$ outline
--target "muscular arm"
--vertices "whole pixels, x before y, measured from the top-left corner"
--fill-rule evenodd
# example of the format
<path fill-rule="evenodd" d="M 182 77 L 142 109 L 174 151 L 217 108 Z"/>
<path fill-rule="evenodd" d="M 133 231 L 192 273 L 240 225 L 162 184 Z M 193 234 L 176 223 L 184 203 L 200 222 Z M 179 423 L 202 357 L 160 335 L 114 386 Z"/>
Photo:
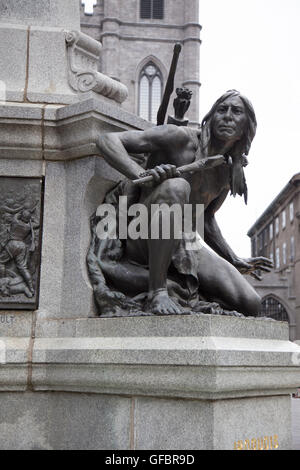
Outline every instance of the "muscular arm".
<path fill-rule="evenodd" d="M 144 153 L 151 153 L 162 148 L 170 138 L 170 136 L 174 131 L 173 127 L 176 128 L 176 126 L 160 126 L 144 131 L 127 131 L 120 133 L 111 133 L 100 136 L 97 143 L 100 153 L 109 164 L 130 179 L 136 179 L 144 170 L 140 165 L 133 161 L 129 155 L 129 153 L 133 153 L 137 154 Z"/>
<path fill-rule="evenodd" d="M 218 254 L 232 264 L 235 265 L 238 257 L 233 251 L 223 237 L 219 227 L 216 221 L 215 216 L 216 211 L 221 207 L 227 196 L 229 190 L 224 190 L 219 197 L 212 201 L 205 211 L 204 228 L 204 234 L 205 242 Z"/>
<path fill-rule="evenodd" d="M 6 206 L 1 206 L 0 209 L 10 214 L 15 214 L 19 212 L 22 208 L 22 206 L 21 206 L 16 209 L 12 209 Z"/>
<path fill-rule="evenodd" d="M 227 196 L 229 190 L 224 190 L 222 194 L 211 203 L 205 211 L 204 230 L 204 235 L 205 241 L 214 251 L 233 265 L 243 274 L 249 274 L 257 280 L 262 280 L 261 276 L 257 274 L 256 270 L 261 270 L 264 272 L 270 272 L 274 264 L 268 259 L 263 257 L 249 258 L 244 259 L 237 256 L 229 246 L 223 237 L 216 221 L 215 217 L 215 213 L 223 203 Z"/>

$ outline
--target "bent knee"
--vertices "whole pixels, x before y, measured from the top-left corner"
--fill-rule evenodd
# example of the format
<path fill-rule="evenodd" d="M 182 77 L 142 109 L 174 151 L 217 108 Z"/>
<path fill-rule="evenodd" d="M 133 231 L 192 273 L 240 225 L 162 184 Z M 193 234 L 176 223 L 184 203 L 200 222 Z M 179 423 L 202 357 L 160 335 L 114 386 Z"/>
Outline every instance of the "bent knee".
<path fill-rule="evenodd" d="M 160 188 L 162 191 L 161 195 L 164 202 L 172 203 L 177 202 L 182 203 L 186 203 L 188 202 L 191 190 L 190 184 L 186 180 L 182 178 L 176 178 L 172 179 L 169 179 L 160 184 Z"/>
<path fill-rule="evenodd" d="M 248 293 L 243 300 L 243 308 L 242 313 L 247 316 L 258 316 L 259 313 L 261 309 L 261 297 L 254 291 Z"/>

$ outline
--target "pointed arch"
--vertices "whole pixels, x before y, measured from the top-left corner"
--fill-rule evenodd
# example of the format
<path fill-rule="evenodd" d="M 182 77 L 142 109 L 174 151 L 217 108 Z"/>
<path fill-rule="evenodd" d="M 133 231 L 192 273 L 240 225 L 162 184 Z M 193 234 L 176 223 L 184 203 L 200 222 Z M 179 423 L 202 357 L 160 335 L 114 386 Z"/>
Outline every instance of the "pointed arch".
<path fill-rule="evenodd" d="M 138 78 L 140 74 L 141 71 L 148 62 L 153 62 L 161 72 L 163 77 L 164 82 L 165 82 L 167 78 L 168 72 L 163 62 L 154 55 L 150 54 L 144 58 L 140 61 L 136 68 L 135 76 Z"/>
<path fill-rule="evenodd" d="M 152 56 L 149 56 L 140 63 L 137 71 L 138 95 L 138 113 L 141 117 L 154 123 L 156 122 L 156 115 L 161 102 L 163 92 L 164 76 L 160 62 L 158 59 Z"/>
<path fill-rule="evenodd" d="M 264 316 L 272 318 L 279 321 L 286 321 L 290 324 L 293 324 L 293 319 L 288 307 L 284 301 L 284 300 L 279 297 L 275 294 L 266 294 L 262 299 L 262 308 L 259 316 Z"/>

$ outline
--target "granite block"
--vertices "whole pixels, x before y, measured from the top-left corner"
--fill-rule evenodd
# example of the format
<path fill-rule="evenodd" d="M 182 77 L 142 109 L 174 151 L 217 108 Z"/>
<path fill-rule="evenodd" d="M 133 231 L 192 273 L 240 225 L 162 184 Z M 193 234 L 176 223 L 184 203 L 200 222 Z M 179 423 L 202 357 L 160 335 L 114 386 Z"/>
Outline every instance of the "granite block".
<path fill-rule="evenodd" d="M 291 450 L 291 400 L 290 396 L 275 396 L 271 397 L 256 397 L 240 400 L 224 400 L 215 402 L 213 406 L 214 410 L 214 429 L 213 436 L 214 442 L 213 449 L 218 450 L 234 450 L 235 443 L 242 442 L 242 450 L 259 450 L 260 446 L 264 450 Z"/>
<path fill-rule="evenodd" d="M 24 95 L 26 76 L 27 50 L 27 27 L 24 25 L 17 25 L 1 24 L 1 19 L 3 22 L 3 11 L 0 3 L 0 9 L 1 13 L 0 18 L 0 41 L 1 45 L 0 52 L 0 80 L 4 82 L 6 86 L 6 101 L 23 101 Z"/>
<path fill-rule="evenodd" d="M 130 440 L 130 400 L 126 398 L 110 397 L 95 395 L 60 393 L 2 393 L 0 395 L 0 448 L 8 450 L 62 450 L 83 449 L 87 450 L 98 449 L 128 449 Z"/>
<path fill-rule="evenodd" d="M 214 432 L 213 425 L 213 404 L 207 401 L 195 401 L 171 400 L 144 398 L 135 398 L 134 415 L 135 430 L 134 435 L 134 449 L 145 450 L 195 450 L 199 449 L 203 450 L 212 449 Z"/>
<path fill-rule="evenodd" d="M 0 19 L 0 23 L 26 24 L 31 25 L 46 26 L 50 26 L 58 28 L 75 29 L 80 29 L 80 17 L 79 2 L 76 0 L 64 0 L 63 2 L 60 0 L 37 0 L 24 2 L 23 0 L 0 0 L 0 8 L 1 14 Z"/>
<path fill-rule="evenodd" d="M 39 177 L 43 176 L 43 165 L 41 160 L 26 160 L 18 159 L 20 160 L 14 159 L 0 159 L 0 176 L 9 176 L 32 177 Z M 2 153 L 0 149 L 0 155 Z"/>
<path fill-rule="evenodd" d="M 66 62 L 67 64 L 65 37 L 64 30 L 58 31 L 54 28 L 33 26 L 30 30 L 29 65 L 29 74 L 27 94 L 27 99 L 31 102 L 54 103 L 68 103 L 77 101 L 76 96 L 68 85 L 67 70 Z"/>

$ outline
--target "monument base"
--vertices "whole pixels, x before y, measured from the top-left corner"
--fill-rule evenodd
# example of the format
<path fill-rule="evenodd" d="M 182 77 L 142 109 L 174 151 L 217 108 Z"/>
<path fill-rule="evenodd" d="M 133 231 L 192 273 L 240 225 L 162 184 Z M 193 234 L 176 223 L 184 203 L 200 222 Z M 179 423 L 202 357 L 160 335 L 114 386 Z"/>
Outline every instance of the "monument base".
<path fill-rule="evenodd" d="M 37 314 L 9 313 L 15 317 L 12 323 L 2 324 L 0 381 L 1 449 L 125 449 L 129 450 L 152 449 L 170 450 L 183 449 L 292 449 L 291 426 L 291 393 L 300 385 L 300 347 L 288 340 L 288 324 L 258 319 L 199 315 L 157 317 L 57 319 L 45 320 Z M 28 337 L 18 336 L 27 331 Z"/>

